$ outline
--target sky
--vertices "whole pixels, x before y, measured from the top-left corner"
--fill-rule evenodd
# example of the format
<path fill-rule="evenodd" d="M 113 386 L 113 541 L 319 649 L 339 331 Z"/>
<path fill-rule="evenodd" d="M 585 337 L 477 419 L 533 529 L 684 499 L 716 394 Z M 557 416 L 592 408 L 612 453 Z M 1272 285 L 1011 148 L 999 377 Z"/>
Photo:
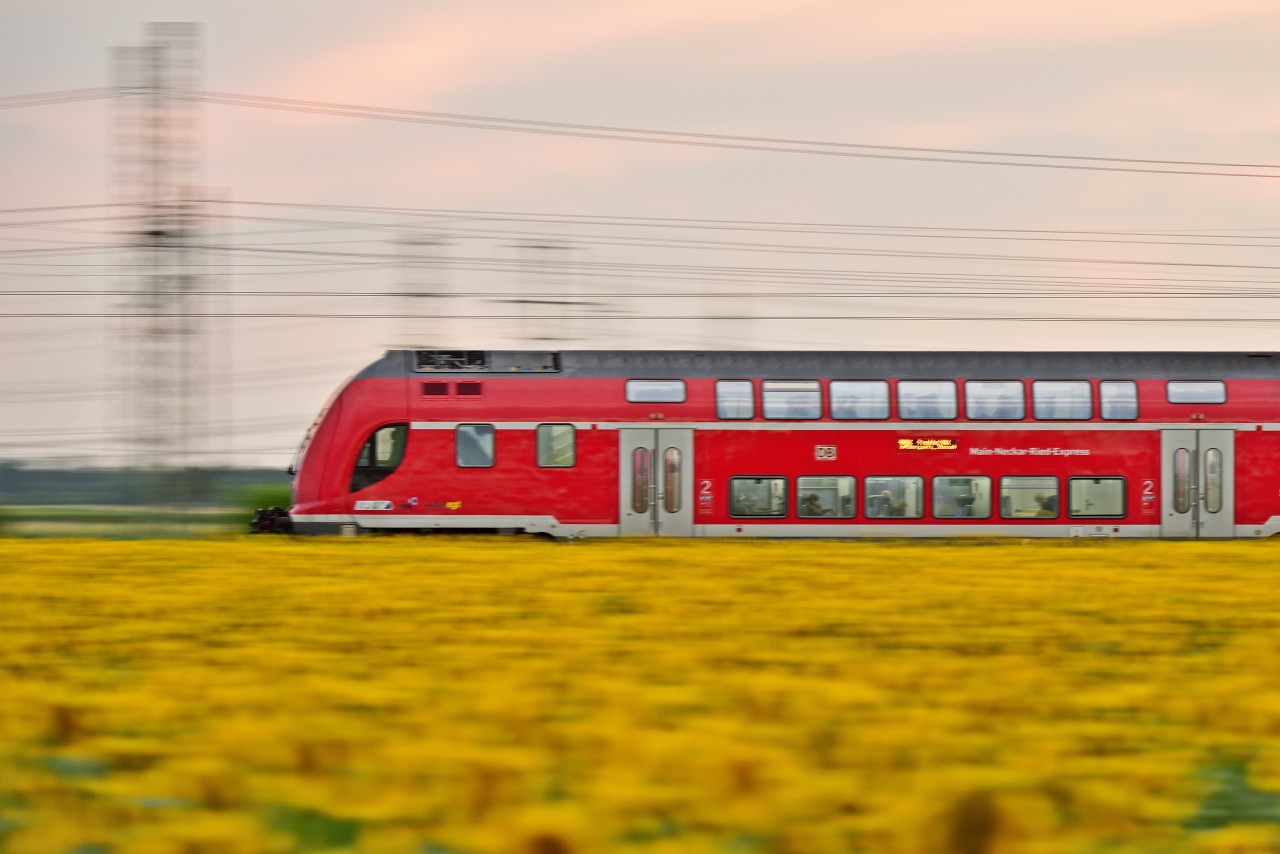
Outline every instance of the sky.
<path fill-rule="evenodd" d="M 150 0 L 4 0 L 0 11 L 0 381 L 0 458 L 30 465 L 106 465 L 136 454 L 141 420 L 172 418 L 174 403 L 139 393 L 147 357 L 160 361 L 177 338 L 143 339 L 136 292 L 157 279 L 136 245 L 142 208 L 120 204 L 136 195 L 122 141 L 132 106 L 109 89 L 121 80 L 113 49 L 147 43 L 150 21 L 201 24 L 194 100 L 173 109 L 190 118 L 198 224 L 184 270 L 194 281 L 187 351 L 198 359 L 183 393 L 199 428 L 171 449 L 201 463 L 283 466 L 330 391 L 387 347 L 939 350 L 1276 350 L 1280 177 L 1280 113 L 1275 108 L 1280 5 L 1256 0 L 901 0 L 645 0 L 351 0 Z M 84 100 L 37 104 L 17 97 L 89 89 Z"/>

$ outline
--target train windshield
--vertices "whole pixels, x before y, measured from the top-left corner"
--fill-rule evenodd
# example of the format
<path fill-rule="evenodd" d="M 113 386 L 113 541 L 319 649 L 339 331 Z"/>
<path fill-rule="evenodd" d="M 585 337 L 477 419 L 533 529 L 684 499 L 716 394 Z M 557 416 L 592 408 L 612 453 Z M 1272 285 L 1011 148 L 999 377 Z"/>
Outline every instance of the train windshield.
<path fill-rule="evenodd" d="M 306 432 L 287 470 L 291 476 L 296 476 L 306 452 L 316 432 L 340 394 L 350 383 L 354 378 L 353 374 L 337 387 L 331 394 Z"/>

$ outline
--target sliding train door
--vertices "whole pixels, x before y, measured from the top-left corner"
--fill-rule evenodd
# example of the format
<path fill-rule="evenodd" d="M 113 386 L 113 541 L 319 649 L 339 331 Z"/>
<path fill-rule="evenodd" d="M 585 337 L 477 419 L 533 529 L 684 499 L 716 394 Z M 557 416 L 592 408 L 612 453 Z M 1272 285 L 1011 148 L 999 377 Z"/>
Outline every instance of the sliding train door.
<path fill-rule="evenodd" d="M 1162 430 L 1162 536 L 1169 538 L 1229 538 L 1234 536 L 1234 434 L 1232 430 L 1206 429 L 1202 430 Z"/>
<path fill-rule="evenodd" d="M 680 428 L 640 429 L 620 429 L 620 535 L 692 536 L 693 532 L 693 430 Z"/>

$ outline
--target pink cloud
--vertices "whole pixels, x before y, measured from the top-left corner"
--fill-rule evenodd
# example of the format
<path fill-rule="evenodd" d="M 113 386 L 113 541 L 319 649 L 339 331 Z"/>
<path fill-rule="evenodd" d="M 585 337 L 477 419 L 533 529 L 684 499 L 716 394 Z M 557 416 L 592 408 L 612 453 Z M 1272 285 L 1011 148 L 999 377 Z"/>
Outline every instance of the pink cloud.
<path fill-rule="evenodd" d="M 1180 0 L 1052 3 L 1021 0 L 970 0 L 961 3 L 930 0 L 851 4 L 845 0 L 797 0 L 784 4 L 762 0 L 657 0 L 623 4 L 562 0 L 539 4 L 479 2 L 455 8 L 430 7 L 414 14 L 374 21 L 323 53 L 303 58 L 257 82 L 257 92 L 394 106 L 420 106 L 519 80 L 544 68 L 602 54 L 637 55 L 672 44 L 686 45 L 688 63 L 708 68 L 757 71 L 767 67 L 806 68 L 838 62 L 847 68 L 898 57 L 1026 53 L 1145 39 L 1257 16 L 1259 27 L 1276 26 L 1280 16 L 1273 4 L 1256 0 Z"/>
<path fill-rule="evenodd" d="M 1191 31 L 1218 23 L 1257 18 L 1257 28 L 1280 26 L 1280 10 L 1264 0 L 1223 0 L 1209 4 L 1198 0 L 1131 0 L 1121 3 L 1099 0 L 1054 3 L 1023 0 L 967 0 L 963 2 L 939 2 L 935 0 L 901 0 L 891 3 L 852 4 L 838 0 L 809 4 L 808 14 L 783 14 L 767 21 L 742 21 L 730 16 L 724 23 L 754 47 L 751 51 L 708 51 L 707 61 L 730 67 L 758 69 L 763 66 L 801 67 L 838 61 L 847 67 L 890 59 L 987 54 L 1016 55 L 1163 37 L 1172 32 Z M 768 27 L 767 39 L 758 30 Z"/>
<path fill-rule="evenodd" d="M 827 4 L 822 0 L 798 0 L 784 6 L 765 0 L 656 0 L 627 4 L 589 3 L 564 0 L 550 3 L 477 3 L 450 10 L 433 7 L 414 15 L 379 22 L 323 54 L 308 57 L 256 84 L 260 91 L 282 95 L 397 106 L 430 104 L 462 93 L 517 81 L 540 69 L 572 62 L 575 58 L 633 50 L 691 33 L 708 37 L 707 50 L 718 49 L 715 34 L 726 26 L 756 25 L 765 29 Z"/>

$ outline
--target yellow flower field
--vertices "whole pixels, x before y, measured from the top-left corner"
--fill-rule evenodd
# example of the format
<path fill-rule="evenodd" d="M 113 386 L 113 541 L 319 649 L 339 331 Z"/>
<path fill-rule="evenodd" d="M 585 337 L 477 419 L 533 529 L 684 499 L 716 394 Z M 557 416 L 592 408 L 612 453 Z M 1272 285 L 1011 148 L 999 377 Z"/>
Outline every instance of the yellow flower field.
<path fill-rule="evenodd" d="M 565 544 L 510 538 L 261 539 L 195 541 L 0 540 L 0 852 L 7 854 L 222 854 L 323 851 L 506 854 L 629 852 L 992 854 L 1008 852 L 1280 852 L 1280 551 L 1274 543 L 1065 542 L 991 543 L 597 541 Z"/>

